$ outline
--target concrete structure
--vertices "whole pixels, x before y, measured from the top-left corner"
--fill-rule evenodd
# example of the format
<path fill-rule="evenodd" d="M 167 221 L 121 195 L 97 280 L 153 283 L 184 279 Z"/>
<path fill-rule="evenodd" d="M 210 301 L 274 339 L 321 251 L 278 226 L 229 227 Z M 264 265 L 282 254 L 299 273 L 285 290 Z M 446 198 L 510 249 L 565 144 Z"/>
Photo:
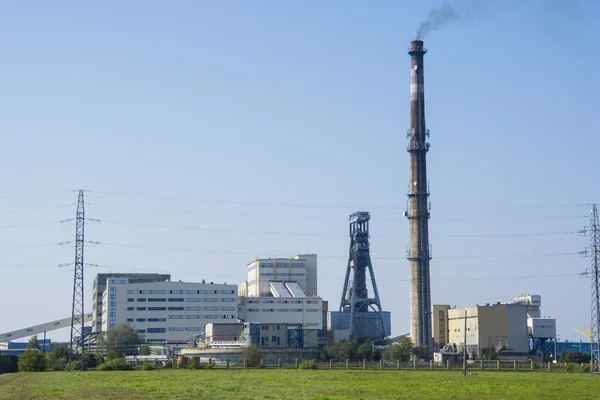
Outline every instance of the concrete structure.
<path fill-rule="evenodd" d="M 432 305 L 432 321 L 433 343 L 434 351 L 439 351 L 444 348 L 446 344 L 450 343 L 449 338 L 448 315 L 449 305 Z"/>
<path fill-rule="evenodd" d="M 454 344 L 459 352 L 463 351 L 465 335 L 464 329 L 465 323 L 465 310 L 467 313 L 467 321 L 466 344 L 468 353 L 480 355 L 485 349 L 490 348 L 504 349 L 514 355 L 523 356 L 528 355 L 527 314 L 526 306 L 497 303 L 493 305 L 477 306 L 469 308 L 454 308 L 448 310 L 449 343 Z"/>
<path fill-rule="evenodd" d="M 204 332 L 205 324 L 215 321 L 237 320 L 237 286 L 224 284 L 176 282 L 165 281 L 161 282 L 130 283 L 127 277 L 107 278 L 105 291 L 102 297 L 103 315 L 108 316 L 102 320 L 102 332 L 123 323 L 127 323 L 144 335 L 147 343 L 188 343 L 194 335 Z"/>
<path fill-rule="evenodd" d="M 70 328 L 72 317 L 62 319 L 53 321 L 13 331 L 0 334 L 0 342 L 6 342 L 40 334 L 68 327 Z M 93 317 L 92 313 L 84 314 L 84 322 L 86 323 L 92 321 Z"/>
<path fill-rule="evenodd" d="M 127 279 L 131 283 L 167 282 L 171 280 L 171 274 L 144 273 L 100 273 L 96 275 L 93 284 L 93 310 L 92 308 L 93 319 L 92 332 L 102 332 L 102 295 L 106 288 L 106 283 L 108 278 L 118 278 Z"/>
<path fill-rule="evenodd" d="M 409 221 L 409 229 L 410 237 L 407 257 L 409 262 L 409 297 L 410 319 L 410 335 L 414 345 L 427 347 L 431 357 L 432 355 L 431 337 L 432 339 L 431 322 L 430 264 L 431 254 L 428 233 L 428 221 L 430 216 L 429 189 L 427 178 L 426 155 L 430 146 L 427 140 L 430 132 L 426 129 L 425 118 L 424 91 L 424 69 L 423 57 L 426 52 L 422 41 L 416 40 L 411 42 L 409 52 L 411 59 L 410 112 L 410 128 L 407 133 L 409 140 L 407 150 L 410 155 L 410 167 L 408 191 L 408 208 L 405 213 Z"/>

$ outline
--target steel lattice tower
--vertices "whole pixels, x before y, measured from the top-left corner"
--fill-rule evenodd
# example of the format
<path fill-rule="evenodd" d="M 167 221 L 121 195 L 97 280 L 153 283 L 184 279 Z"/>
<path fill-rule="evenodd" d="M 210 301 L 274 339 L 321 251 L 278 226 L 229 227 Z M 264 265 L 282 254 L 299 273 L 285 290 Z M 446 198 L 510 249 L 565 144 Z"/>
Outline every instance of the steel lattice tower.
<path fill-rule="evenodd" d="M 72 313 L 70 337 L 70 348 L 68 366 L 68 370 L 72 371 L 72 363 L 79 359 L 81 371 L 85 371 L 83 338 L 84 334 L 84 237 L 84 228 L 85 218 L 84 197 L 83 190 L 79 190 L 76 217 L 75 261 L 74 268 L 73 300 L 72 305 Z"/>
<path fill-rule="evenodd" d="M 370 216 L 368 212 L 357 212 L 350 215 L 349 226 L 350 241 L 349 257 L 340 306 L 340 312 L 349 311 L 350 315 L 350 337 L 357 340 L 367 336 L 373 338 L 382 338 L 388 335 L 382 314 L 382 309 L 370 256 L 369 233 L 369 224 Z M 369 299 L 366 271 L 368 270 L 373 290 L 373 297 Z M 349 278 L 352 272 L 352 279 Z"/>
<path fill-rule="evenodd" d="M 598 214 L 597 205 L 593 204 L 591 212 L 590 233 L 591 273 L 592 280 L 591 295 L 591 332 L 592 334 L 591 345 L 592 372 L 599 372 L 600 359 L 599 361 L 600 337 L 600 275 L 600 224 Z"/>

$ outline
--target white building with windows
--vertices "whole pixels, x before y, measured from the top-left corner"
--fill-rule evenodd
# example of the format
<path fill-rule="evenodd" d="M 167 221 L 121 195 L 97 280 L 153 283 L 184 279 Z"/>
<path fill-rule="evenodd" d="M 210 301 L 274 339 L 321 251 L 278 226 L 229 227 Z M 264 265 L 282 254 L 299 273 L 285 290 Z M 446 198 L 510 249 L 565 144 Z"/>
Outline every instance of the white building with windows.
<path fill-rule="evenodd" d="M 286 324 L 292 327 L 302 326 L 304 330 L 313 332 L 306 332 L 309 336 L 314 334 L 316 343 L 316 331 L 323 329 L 323 309 L 322 298 L 317 296 L 317 254 L 308 254 L 287 258 L 279 258 L 257 259 L 247 265 L 248 280 L 242 283 L 239 290 L 240 302 L 238 312 L 238 319 L 248 323 L 271 324 Z"/>
<path fill-rule="evenodd" d="M 102 331 L 126 322 L 144 336 L 147 343 L 188 343 L 194 335 L 204 332 L 205 325 L 210 322 L 237 322 L 238 289 L 236 285 L 205 283 L 167 282 L 130 283 L 127 278 L 108 278 L 102 300 Z"/>

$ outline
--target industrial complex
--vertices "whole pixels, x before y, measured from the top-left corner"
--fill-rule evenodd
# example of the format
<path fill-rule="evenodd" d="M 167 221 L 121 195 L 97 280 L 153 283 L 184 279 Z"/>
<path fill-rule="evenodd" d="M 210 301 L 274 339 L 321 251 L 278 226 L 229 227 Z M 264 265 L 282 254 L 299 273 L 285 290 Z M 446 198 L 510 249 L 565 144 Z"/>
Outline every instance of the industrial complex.
<path fill-rule="evenodd" d="M 0 334 L 0 352 L 9 355 L 20 355 L 26 347 L 16 340 L 42 334 L 44 350 L 51 349 L 52 343 L 44 337 L 49 331 L 71 327 L 71 354 L 92 350 L 97 336 L 122 324 L 127 324 L 141 335 L 146 343 L 169 349 L 185 355 L 216 359 L 239 355 L 247 346 L 258 346 L 267 358 L 318 358 L 324 346 L 345 340 L 363 340 L 367 338 L 391 342 L 391 315 L 382 304 L 376 280 L 376 266 L 372 262 L 370 251 L 370 212 L 356 211 L 349 218 L 349 253 L 346 268 L 339 266 L 338 275 L 345 274 L 338 307 L 330 309 L 329 302 L 320 296 L 318 288 L 318 255 L 310 253 L 250 260 L 244 267 L 248 278 L 239 284 L 200 281 L 196 282 L 173 281 L 170 274 L 150 273 L 100 273 L 94 278 L 90 313 L 84 313 L 83 268 L 84 199 L 80 191 L 77 212 L 77 231 L 73 302 L 71 317 Z M 410 311 L 407 334 L 415 345 L 424 348 L 428 359 L 442 360 L 444 356 L 466 352 L 473 360 L 493 352 L 501 359 L 523 361 L 552 361 L 563 350 L 573 348 L 573 344 L 557 342 L 556 319 L 541 317 L 541 295 L 525 294 L 507 300 L 459 307 L 431 303 L 429 223 L 430 210 L 426 155 L 430 148 L 425 120 L 424 83 L 424 56 L 426 52 L 423 41 L 417 40 L 410 43 L 410 126 L 408 130 L 409 176 L 407 209 L 404 214 L 409 221 L 408 264 L 408 307 Z M 595 210 L 595 266 L 596 303 L 592 302 L 593 324 L 588 342 L 579 346 L 579 351 L 591 353 L 594 360 L 598 357 L 599 300 L 597 288 L 599 240 L 597 214 Z"/>

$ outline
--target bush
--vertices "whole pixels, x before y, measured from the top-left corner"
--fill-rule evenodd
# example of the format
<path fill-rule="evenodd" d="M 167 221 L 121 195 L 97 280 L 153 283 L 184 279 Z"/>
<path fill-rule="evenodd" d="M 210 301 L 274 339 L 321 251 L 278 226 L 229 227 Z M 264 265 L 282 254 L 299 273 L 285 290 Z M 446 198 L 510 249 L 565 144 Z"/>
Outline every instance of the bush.
<path fill-rule="evenodd" d="M 588 364 L 583 364 L 581 368 L 581 372 L 584 373 L 590 373 L 590 365 Z"/>
<path fill-rule="evenodd" d="M 51 370 L 56 371 L 64 371 L 68 368 L 67 367 L 68 360 L 64 358 L 51 358 L 49 357 L 47 361 L 47 365 Z"/>
<path fill-rule="evenodd" d="M 204 365 L 197 359 L 192 359 L 188 364 L 187 368 L 191 370 L 196 370 L 203 369 L 204 367 Z"/>
<path fill-rule="evenodd" d="M 137 370 L 152 370 L 156 369 L 156 366 L 150 363 L 146 362 L 139 363 L 136 367 Z"/>
<path fill-rule="evenodd" d="M 246 359 L 248 367 L 254 367 L 260 364 L 263 357 L 258 347 L 254 346 L 249 346 L 244 348 L 241 354 L 241 360 Z"/>
<path fill-rule="evenodd" d="M 38 351 L 34 350 L 26 350 L 25 353 L 19 356 L 18 362 L 18 366 L 19 372 L 42 372 L 46 370 L 47 364 L 46 358 L 44 354 Z"/>
<path fill-rule="evenodd" d="M 305 360 L 301 362 L 298 367 L 300 369 L 318 369 L 314 360 Z"/>
<path fill-rule="evenodd" d="M 133 368 L 132 366 L 123 360 L 116 358 L 118 359 L 113 359 L 108 361 L 105 363 L 100 365 L 97 369 L 97 370 L 102 371 L 121 371 L 132 370 Z"/>
<path fill-rule="evenodd" d="M 572 363 L 569 363 L 565 364 L 565 372 L 570 373 L 572 373 L 574 369 L 574 367 Z"/>

